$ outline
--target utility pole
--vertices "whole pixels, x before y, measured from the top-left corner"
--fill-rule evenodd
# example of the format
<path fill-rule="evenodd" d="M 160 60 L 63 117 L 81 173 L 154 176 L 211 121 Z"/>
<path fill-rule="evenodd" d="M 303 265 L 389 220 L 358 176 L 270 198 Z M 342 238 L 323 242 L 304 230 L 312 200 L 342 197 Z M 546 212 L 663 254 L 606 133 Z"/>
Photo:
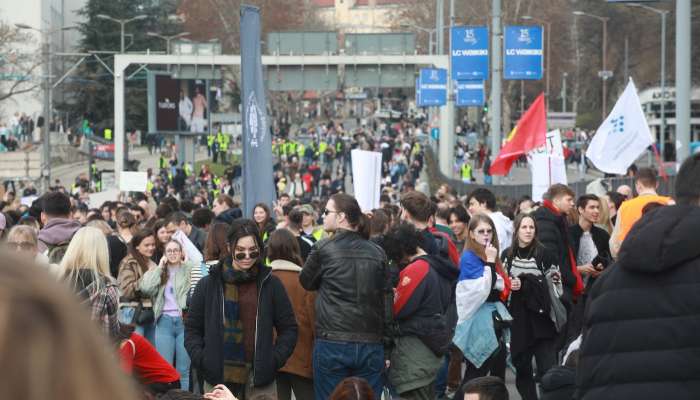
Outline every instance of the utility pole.
<path fill-rule="evenodd" d="M 690 154 L 689 146 L 691 137 L 690 112 L 691 63 L 691 0 L 676 0 L 676 125 L 675 129 L 676 133 L 676 139 L 679 141 L 680 147 L 677 152 L 676 160 L 680 163 L 684 161 Z"/>
<path fill-rule="evenodd" d="M 454 124 L 455 108 L 454 103 L 455 99 L 452 72 L 451 54 L 448 58 L 447 85 L 447 101 L 443 110 L 444 114 L 440 116 L 443 122 L 441 125 L 445 130 L 440 132 L 439 144 L 440 164 L 440 171 L 449 178 L 453 178 L 454 150 Z M 451 48 L 452 42 L 452 31 L 451 27 L 454 25 L 455 14 L 454 16 L 454 0 L 450 0 L 449 19 L 450 23 L 449 38 Z M 440 46 L 439 54 L 443 54 L 444 50 L 444 46 Z"/>
<path fill-rule="evenodd" d="M 491 130 L 491 150 L 493 158 L 497 155 L 500 149 L 501 136 L 502 100 L 502 82 L 501 78 L 502 72 L 502 28 L 501 24 L 502 12 L 502 0 L 492 0 L 492 12 L 491 47 L 492 51 L 491 76 L 491 95 L 490 116 L 491 122 L 490 126 Z"/>

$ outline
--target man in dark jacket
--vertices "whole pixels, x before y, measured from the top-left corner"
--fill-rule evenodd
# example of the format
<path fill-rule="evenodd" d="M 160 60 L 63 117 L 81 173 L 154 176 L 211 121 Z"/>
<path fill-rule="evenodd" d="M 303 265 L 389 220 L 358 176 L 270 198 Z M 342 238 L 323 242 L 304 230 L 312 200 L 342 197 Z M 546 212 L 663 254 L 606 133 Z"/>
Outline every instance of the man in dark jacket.
<path fill-rule="evenodd" d="M 574 301 L 583 291 L 583 284 L 576 268 L 576 264 L 573 250 L 570 244 L 566 215 L 573 208 L 575 194 L 568 186 L 560 184 L 554 184 L 546 191 L 544 204 L 533 213 L 537 224 L 538 238 L 541 243 L 551 251 L 559 265 L 564 291 L 561 300 L 570 312 Z"/>
<path fill-rule="evenodd" d="M 635 224 L 622 244 L 617 263 L 602 273 L 589 294 L 589 303 L 586 309 L 582 344 L 577 373 L 578 398 L 583 400 L 628 399 L 697 399 L 700 392 L 700 353 L 698 349 L 698 333 L 700 329 L 700 247 L 697 242 L 700 223 L 700 155 L 696 154 L 684 162 L 676 178 L 676 205 L 661 207 L 646 214 Z"/>
<path fill-rule="evenodd" d="M 331 237 L 317 242 L 308 257 L 299 278 L 301 284 L 306 290 L 318 291 L 315 304 L 316 316 L 316 341 L 314 347 L 314 387 L 316 400 L 326 400 L 339 382 L 348 377 L 354 376 L 366 379 L 372 388 L 377 398 L 381 395 L 383 384 L 382 373 L 384 369 L 384 348 L 383 343 L 385 328 L 391 317 L 391 300 L 384 297 L 391 291 L 386 264 L 386 255 L 379 246 L 368 240 L 370 234 L 364 229 L 366 220 L 356 200 L 347 194 L 335 194 L 328 200 L 324 213 L 324 230 L 335 234 Z"/>
<path fill-rule="evenodd" d="M 185 323 L 185 345 L 193 365 L 201 374 L 206 388 L 217 384 L 228 383 L 226 376 L 236 379 L 243 375 L 240 371 L 242 362 L 249 363 L 253 387 L 260 388 L 268 386 L 275 380 L 277 370 L 283 366 L 293 351 L 297 341 L 297 325 L 291 304 L 281 281 L 271 274 L 271 268 L 262 265 L 259 259 L 262 245 L 255 223 L 249 220 L 238 220 L 238 225 L 244 224 L 248 227 L 232 226 L 231 232 L 240 229 L 248 229 L 255 238 L 256 244 L 255 249 L 239 250 L 239 242 L 229 236 L 229 244 L 236 260 L 254 260 L 255 265 L 248 270 L 235 270 L 232 255 L 210 269 L 210 274 L 199 281 L 190 300 L 189 309 Z M 242 334 L 225 334 L 230 325 Z M 239 364 L 232 364 L 230 356 L 241 356 L 245 354 L 245 360 L 232 359 Z M 241 350 L 232 354 L 230 349 Z M 236 285 L 235 291 L 230 290 L 232 285 Z"/>
<path fill-rule="evenodd" d="M 578 271 L 582 276 L 586 290 L 591 288 L 597 277 L 612 260 L 609 245 L 610 235 L 603 229 L 595 225 L 598 221 L 600 216 L 600 200 L 596 195 L 587 194 L 580 197 L 577 202 L 577 208 L 579 216 L 578 223 L 569 227 L 569 233 Z M 581 300 L 575 304 L 573 311 L 569 317 L 567 329 L 569 333 L 569 338 L 578 337 L 582 326 L 587 294 L 583 293 Z"/>
<path fill-rule="evenodd" d="M 448 308 L 452 308 L 455 301 L 455 290 L 459 271 L 450 261 L 438 256 L 428 255 L 420 246 L 423 240 L 423 235 L 410 224 L 403 223 L 389 230 L 383 241 L 388 257 L 401 267 L 393 308 L 394 315 L 398 328 L 395 347 L 392 351 L 389 378 L 393 387 L 402 397 L 412 399 L 433 398 L 435 394 L 434 382 L 443 357 L 447 352 L 452 336 L 447 315 Z"/>
<path fill-rule="evenodd" d="M 166 230 L 173 233 L 178 230 L 182 231 L 201 253 L 203 253 L 206 241 L 207 234 L 203 231 L 193 226 L 188 217 L 184 212 L 179 211 L 171 214 L 167 219 Z"/>

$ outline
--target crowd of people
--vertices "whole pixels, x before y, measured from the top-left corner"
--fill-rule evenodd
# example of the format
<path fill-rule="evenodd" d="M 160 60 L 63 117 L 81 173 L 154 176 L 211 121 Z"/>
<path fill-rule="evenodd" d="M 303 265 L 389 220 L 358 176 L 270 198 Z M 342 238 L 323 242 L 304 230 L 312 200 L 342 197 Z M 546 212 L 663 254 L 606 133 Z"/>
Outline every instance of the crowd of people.
<path fill-rule="evenodd" d="M 72 393 L 72 398 L 94 398 L 103 387 L 111 398 L 216 399 L 507 399 L 506 370 L 513 369 L 517 391 L 523 399 L 692 398 L 699 392 L 693 333 L 697 323 L 697 247 L 692 244 L 700 213 L 700 155 L 686 160 L 676 179 L 675 199 L 657 194 L 657 172 L 644 168 L 637 170 L 634 190 L 622 186 L 611 192 L 578 194 L 563 184 L 550 187 L 542 201 L 502 199 L 486 188 L 477 188 L 461 199 L 446 183 L 432 194 L 420 180 L 424 159 L 420 143 L 412 139 L 410 126 L 398 123 L 382 136 L 360 130 L 349 136 L 333 125 L 323 128 L 322 140 L 303 142 L 280 138 L 275 140 L 277 202 L 244 208 L 234 200 L 233 176 L 217 177 L 204 164 L 198 174 L 167 163 L 150 175 L 146 193 L 133 193 L 89 209 L 85 189 L 48 191 L 29 205 L 3 201 L 0 216 L 0 239 L 9 251 L 0 266 L 0 291 L 28 308 L 0 307 L 0 316 L 21 331 L 23 338 L 0 333 L 0 358 L 18 366 L 3 377 L 36 394 Z M 383 185 L 379 208 L 363 211 L 354 197 L 346 193 L 352 148 L 382 151 Z M 84 376 L 72 377 L 66 368 L 37 388 L 20 371 L 36 374 L 49 363 L 67 362 Z M 31 312 L 45 314 L 47 321 L 26 320 Z M 31 353 L 11 358 L 21 348 Z"/>

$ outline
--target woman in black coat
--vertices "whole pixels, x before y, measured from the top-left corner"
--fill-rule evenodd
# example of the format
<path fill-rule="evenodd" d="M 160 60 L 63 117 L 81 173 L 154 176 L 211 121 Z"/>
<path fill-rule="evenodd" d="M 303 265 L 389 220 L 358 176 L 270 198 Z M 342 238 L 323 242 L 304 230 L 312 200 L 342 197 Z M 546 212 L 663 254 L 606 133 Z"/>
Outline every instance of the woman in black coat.
<path fill-rule="evenodd" d="M 261 253 L 263 245 L 257 226 L 252 220 L 240 219 L 233 222 L 228 235 L 228 241 L 232 255 L 212 268 L 209 275 L 201 279 L 194 292 L 185 324 L 185 346 L 195 367 L 203 379 L 205 392 L 209 392 L 216 384 L 224 384 L 240 399 L 244 399 L 256 392 L 274 392 L 273 384 L 277 370 L 283 366 L 293 351 L 297 340 L 297 325 L 291 304 L 282 283 L 271 273 L 271 269 L 263 264 Z"/>
<path fill-rule="evenodd" d="M 511 296 L 509 304 L 509 310 L 513 318 L 511 330 L 511 351 L 513 363 L 516 369 L 516 386 L 523 400 L 537 400 L 536 382 L 533 378 L 532 359 L 536 360 L 538 381 L 556 362 L 556 338 L 558 333 L 551 314 L 552 307 L 547 276 L 556 276 L 553 280 L 557 282 L 560 278 L 554 257 L 537 239 L 537 229 L 534 217 L 528 214 L 519 214 L 514 221 L 514 234 L 511 247 L 503 252 L 503 263 L 511 279 Z"/>

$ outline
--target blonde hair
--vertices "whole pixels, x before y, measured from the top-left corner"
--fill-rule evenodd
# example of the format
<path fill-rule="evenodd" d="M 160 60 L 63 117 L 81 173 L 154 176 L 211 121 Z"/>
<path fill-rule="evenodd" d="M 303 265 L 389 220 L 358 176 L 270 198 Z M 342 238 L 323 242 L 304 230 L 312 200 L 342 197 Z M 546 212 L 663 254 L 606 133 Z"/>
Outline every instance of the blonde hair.
<path fill-rule="evenodd" d="M 26 225 L 15 225 L 9 232 L 6 238 L 9 241 L 11 237 L 17 236 L 28 239 L 35 245 L 38 245 L 37 232 L 33 227 Z"/>
<path fill-rule="evenodd" d="M 605 196 L 599 196 L 598 199 L 600 205 L 599 208 L 600 211 L 599 218 L 596 225 L 597 225 L 605 230 L 611 235 L 613 229 L 612 224 L 610 218 L 609 204 Z"/>
<path fill-rule="evenodd" d="M 134 388 L 126 376 L 120 370 L 115 355 L 111 352 L 113 348 L 89 320 L 88 315 L 80 306 L 72 293 L 49 276 L 45 270 L 4 250 L 0 255 L 0 365 L 7 366 L 0 375 L 0 392 L 3 398 L 11 399 L 42 400 L 50 398 L 80 400 L 131 400 L 137 398 Z M 42 377 L 39 383 L 36 377 Z"/>
<path fill-rule="evenodd" d="M 60 264 L 63 278 L 75 286 L 78 278 L 78 273 L 80 269 L 87 269 L 91 270 L 94 282 L 98 285 L 97 290 L 102 289 L 103 281 L 99 276 L 110 277 L 108 246 L 105 236 L 99 229 L 92 227 L 83 227 L 78 230 L 73 237 Z"/>

